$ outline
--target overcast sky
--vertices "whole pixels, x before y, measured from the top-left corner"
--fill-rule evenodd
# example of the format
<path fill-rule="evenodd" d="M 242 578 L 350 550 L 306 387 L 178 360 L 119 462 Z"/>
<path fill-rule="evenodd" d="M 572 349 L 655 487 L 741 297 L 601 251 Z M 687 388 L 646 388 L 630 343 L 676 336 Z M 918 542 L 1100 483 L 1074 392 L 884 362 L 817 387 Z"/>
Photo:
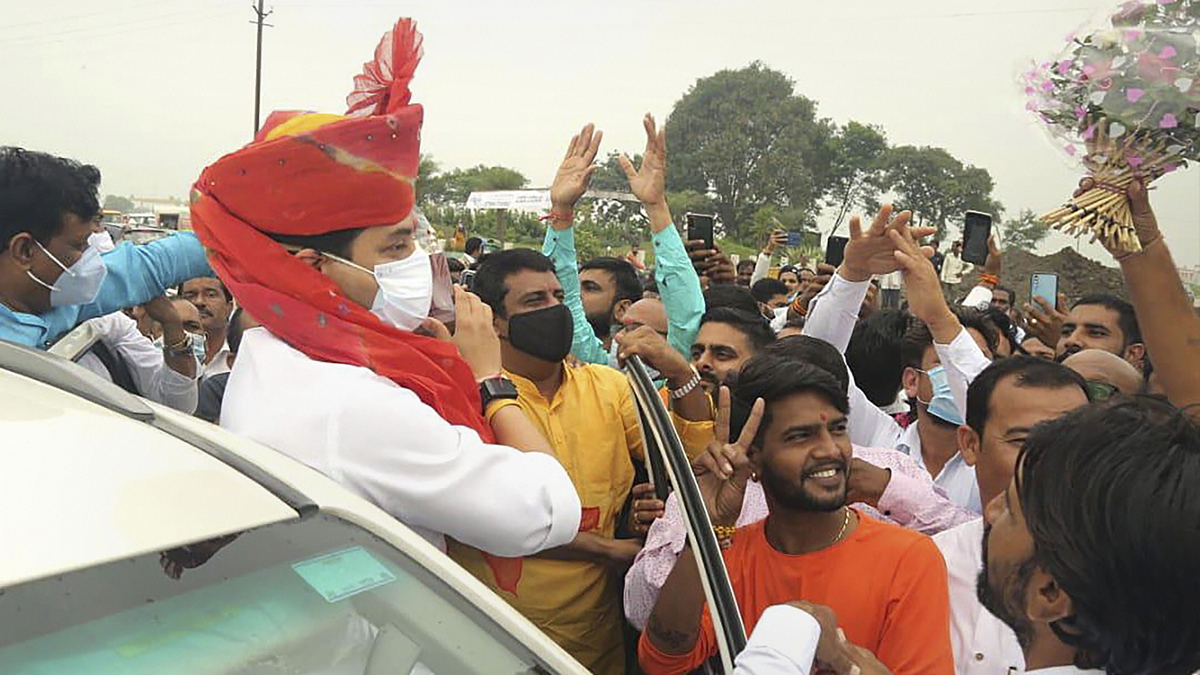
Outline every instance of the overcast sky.
<path fill-rule="evenodd" d="M 401 14 L 417 18 L 427 52 L 413 84 L 414 100 L 427 107 L 422 147 L 445 167 L 496 164 L 517 168 L 538 185 L 548 184 L 572 132 L 590 120 L 605 131 L 605 148 L 637 152 L 643 145 L 640 117 L 648 111 L 663 119 L 695 79 L 759 60 L 792 76 L 799 92 L 819 102 L 818 113 L 841 124 L 852 119 L 882 126 L 893 144 L 936 145 L 992 173 L 998 197 L 1011 215 L 1023 208 L 1046 211 L 1068 196 L 1080 173 L 1023 112 L 1014 77 L 1029 60 L 1057 54 L 1066 34 L 1117 3 L 1086 0 L 611 0 L 605 2 L 418 0 L 396 4 L 379 0 L 275 0 L 265 37 L 262 109 L 302 109 L 341 112 L 352 80 L 383 34 Z M 253 129 L 254 31 L 249 0 L 0 0 L 0 142 L 71 156 L 100 166 L 106 193 L 146 197 L 183 196 L 204 165 L 247 142 Z M 1153 199 L 1178 263 L 1200 265 L 1200 167 L 1160 179 Z M 1054 234 L 1042 250 L 1056 251 L 1075 240 Z M 1112 264 L 1102 250 L 1085 244 L 1082 251 Z"/>

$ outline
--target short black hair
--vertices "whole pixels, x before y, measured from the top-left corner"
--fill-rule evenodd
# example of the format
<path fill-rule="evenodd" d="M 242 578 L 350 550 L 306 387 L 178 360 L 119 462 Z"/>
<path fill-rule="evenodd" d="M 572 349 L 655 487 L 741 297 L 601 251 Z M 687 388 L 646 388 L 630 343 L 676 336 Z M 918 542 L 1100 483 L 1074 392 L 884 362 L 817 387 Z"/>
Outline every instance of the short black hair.
<path fill-rule="evenodd" d="M 232 313 L 229 320 L 226 338 L 230 352 L 236 354 L 239 350 L 244 331 L 241 321 L 244 311 L 241 307 L 237 307 Z"/>
<path fill-rule="evenodd" d="M 771 423 L 771 403 L 795 394 L 809 392 L 822 396 L 844 415 L 849 413 L 848 395 L 832 374 L 818 366 L 771 354 L 761 354 L 750 359 L 740 371 L 732 391 L 730 427 L 730 438 L 735 439 L 740 435 L 755 401 L 761 397 L 767 405 L 754 444 L 761 448 L 762 436 Z"/>
<path fill-rule="evenodd" d="M 1016 306 L 1018 301 L 1018 296 L 1015 291 L 1008 287 L 1002 286 L 996 286 L 994 290 L 997 291 L 1002 291 L 1007 293 L 1009 298 L 1010 306 Z"/>
<path fill-rule="evenodd" d="M 767 303 L 777 295 L 787 295 L 789 292 L 785 284 L 781 281 L 777 279 L 767 278 L 763 278 L 753 284 L 750 289 L 753 297 L 760 303 Z"/>
<path fill-rule="evenodd" d="M 731 284 L 717 284 L 711 286 L 704 294 L 706 309 L 710 310 L 722 307 L 732 308 L 754 314 L 759 314 L 760 310 L 756 300 L 748 288 Z"/>
<path fill-rule="evenodd" d="M 81 164 L 73 160 L 11 146 L 0 146 L 0 252 L 7 250 L 10 240 L 19 233 L 27 232 L 39 243 L 46 244 L 62 231 L 65 216 L 71 213 L 90 223 L 100 212 L 98 190 L 101 178 L 99 170 L 95 166 Z"/>
<path fill-rule="evenodd" d="M 483 247 L 484 241 L 478 237 L 471 237 L 466 240 L 464 247 L 464 252 L 472 257 L 476 257 L 475 252 L 479 252 Z"/>
<path fill-rule="evenodd" d="M 1010 351 L 1015 354 L 1021 352 L 1021 347 L 1017 337 L 1016 329 L 1007 313 L 996 308 L 989 308 L 983 311 L 985 318 L 989 322 L 996 328 L 998 341 L 1002 339 L 1007 341 L 1010 346 Z"/>
<path fill-rule="evenodd" d="M 1057 637 L 1085 657 L 1083 665 L 1122 675 L 1186 675 L 1200 669 L 1200 622 L 1194 617 L 1200 598 L 1195 566 L 1200 556 L 1200 495 L 1194 487 L 1200 483 L 1200 430 L 1184 411 L 1151 397 L 1136 397 L 1090 405 L 1038 426 L 1029 435 L 1018 461 L 1015 487 L 1033 545 L 1033 561 L 1053 577 L 1070 599 L 1074 614 L 1050 625 Z"/>
<path fill-rule="evenodd" d="M 1084 295 L 1072 305 L 1072 309 L 1081 306 L 1099 305 L 1116 312 L 1119 316 L 1118 324 L 1123 334 L 1123 347 L 1142 342 L 1142 337 L 1135 310 L 1132 304 L 1120 298 L 1110 294 L 1097 294 Z"/>
<path fill-rule="evenodd" d="M 765 348 L 763 353 L 788 359 L 795 362 L 811 364 L 833 375 L 844 392 L 849 390 L 849 372 L 842 356 L 833 345 L 825 341 L 811 336 L 799 335 L 776 340 Z"/>
<path fill-rule="evenodd" d="M 743 334 L 750 343 L 756 354 L 760 352 L 768 345 L 775 341 L 775 335 L 766 319 L 758 312 L 756 307 L 754 312 L 746 312 L 738 309 L 719 307 L 708 311 L 702 316 L 700 326 L 711 322 L 726 324 Z"/>
<path fill-rule="evenodd" d="M 233 298 L 233 295 L 221 278 L 217 276 L 204 276 L 202 277 L 194 277 L 193 279 L 206 278 L 211 278 L 217 280 L 219 283 L 227 302 L 232 302 Z M 180 284 L 176 287 L 176 293 L 182 296 L 185 283 L 192 280 L 191 278 Z"/>
<path fill-rule="evenodd" d="M 316 235 L 283 235 L 263 232 L 271 239 L 287 247 L 302 249 L 312 249 L 320 252 L 332 254 L 349 260 L 351 256 L 351 248 L 353 241 L 367 228 L 352 228 Z"/>
<path fill-rule="evenodd" d="M 779 278 L 785 273 L 790 273 L 794 274 L 799 278 L 799 270 L 796 266 L 790 265 L 786 265 L 781 267 L 779 273 Z"/>
<path fill-rule="evenodd" d="M 507 291 L 506 280 L 511 275 L 525 270 L 555 273 L 555 267 L 550 258 L 535 250 L 523 248 L 515 248 L 490 254 L 480 261 L 472 286 L 472 292 L 491 308 L 494 314 L 501 317 L 505 317 L 504 302 Z"/>
<path fill-rule="evenodd" d="M 448 270 L 452 273 L 458 273 L 466 270 L 466 264 L 461 260 L 456 258 L 448 257 L 447 260 L 447 264 Z"/>
<path fill-rule="evenodd" d="M 583 263 L 580 267 L 580 272 L 595 269 L 606 271 L 612 276 L 615 287 L 614 303 L 624 300 L 635 302 L 641 299 L 644 291 L 636 270 L 628 261 L 613 257 L 597 257 Z"/>
<path fill-rule="evenodd" d="M 901 346 L 901 360 L 904 367 L 920 368 L 925 351 L 934 344 L 934 340 L 931 331 L 923 321 L 912 317 Z M 998 330 L 979 310 L 951 304 L 950 308 L 964 329 L 974 329 L 982 335 L 989 350 L 995 355 L 998 339 Z"/>
<path fill-rule="evenodd" d="M 980 373 L 968 386 L 965 416 L 966 424 L 982 438 L 990 410 L 990 402 L 995 389 L 1001 382 L 1010 377 L 1014 377 L 1018 386 L 1024 388 L 1053 389 L 1065 389 L 1075 385 L 1087 396 L 1086 381 L 1079 373 L 1059 363 L 1026 355 L 1015 355 L 1010 358 L 998 360 Z"/>
<path fill-rule="evenodd" d="M 857 323 L 852 333 L 845 355 L 846 362 L 854 376 L 857 385 L 872 404 L 881 407 L 891 406 L 903 384 L 904 364 L 901 357 L 901 349 L 910 320 L 909 314 L 900 310 L 882 310 L 873 313 Z"/>
<path fill-rule="evenodd" d="M 737 274 L 741 274 L 743 269 L 749 267 L 752 271 L 756 265 L 756 261 L 752 259 L 747 258 L 739 261 L 736 267 Z"/>

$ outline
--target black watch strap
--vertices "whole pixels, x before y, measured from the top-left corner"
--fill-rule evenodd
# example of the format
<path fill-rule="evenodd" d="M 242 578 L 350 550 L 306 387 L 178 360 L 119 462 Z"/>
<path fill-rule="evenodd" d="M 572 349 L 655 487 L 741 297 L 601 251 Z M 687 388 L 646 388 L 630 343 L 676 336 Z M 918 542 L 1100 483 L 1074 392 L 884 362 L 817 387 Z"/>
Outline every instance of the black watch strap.
<path fill-rule="evenodd" d="M 491 403 L 498 400 L 515 400 L 519 398 L 519 393 L 514 383 L 510 380 L 501 376 L 485 379 L 480 384 L 480 392 L 484 414 Z"/>

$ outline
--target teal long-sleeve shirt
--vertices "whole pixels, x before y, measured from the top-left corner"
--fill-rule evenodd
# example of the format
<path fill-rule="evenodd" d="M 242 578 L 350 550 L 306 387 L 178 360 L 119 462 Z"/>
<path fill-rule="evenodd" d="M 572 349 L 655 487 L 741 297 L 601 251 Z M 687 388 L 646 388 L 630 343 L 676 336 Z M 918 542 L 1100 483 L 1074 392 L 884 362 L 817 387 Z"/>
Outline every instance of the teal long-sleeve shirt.
<path fill-rule="evenodd" d="M 705 308 L 701 286 L 677 229 L 673 225 L 652 236 L 655 259 L 655 278 L 668 320 L 668 342 L 688 360 Z M 565 301 L 573 316 L 574 334 L 572 352 L 577 358 L 586 363 L 609 364 L 609 356 L 602 339 L 596 335 L 587 319 L 582 303 L 573 227 L 561 231 L 549 226 L 544 240 L 543 253 L 554 262 L 557 277 L 564 291 Z"/>
<path fill-rule="evenodd" d="M 95 300 L 89 304 L 57 307 L 38 315 L 16 312 L 0 303 L 0 339 L 38 349 L 46 349 L 61 337 L 83 321 L 146 302 L 165 293 L 166 289 L 196 277 L 214 275 L 206 259 L 203 247 L 193 233 L 182 232 L 141 246 L 125 242 L 102 256 L 108 271 Z"/>

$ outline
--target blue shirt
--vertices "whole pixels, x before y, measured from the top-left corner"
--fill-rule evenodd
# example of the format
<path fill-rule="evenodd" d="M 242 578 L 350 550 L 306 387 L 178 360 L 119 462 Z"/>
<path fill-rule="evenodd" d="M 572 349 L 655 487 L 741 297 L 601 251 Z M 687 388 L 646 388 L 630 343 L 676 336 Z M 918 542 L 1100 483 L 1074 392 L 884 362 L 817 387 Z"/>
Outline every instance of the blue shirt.
<path fill-rule="evenodd" d="M 655 258 L 655 279 L 668 321 L 668 343 L 690 361 L 691 347 L 695 340 L 705 308 L 701 285 L 677 229 L 672 225 L 652 236 Z M 573 316 L 574 330 L 572 353 L 583 363 L 609 364 L 609 356 L 602 339 L 596 335 L 586 315 L 582 304 L 573 227 L 559 231 L 550 226 L 545 236 L 543 252 L 554 263 L 557 277 L 564 291 L 565 301 Z"/>
<path fill-rule="evenodd" d="M 215 276 L 207 262 L 203 247 L 193 233 L 182 232 L 142 245 L 124 243 L 102 256 L 108 271 L 95 300 L 88 304 L 53 308 L 39 315 L 16 312 L 0 303 L 0 339 L 38 349 L 47 349 L 62 336 L 84 321 L 147 302 L 164 294 L 167 288 L 176 286 L 194 277 Z"/>

